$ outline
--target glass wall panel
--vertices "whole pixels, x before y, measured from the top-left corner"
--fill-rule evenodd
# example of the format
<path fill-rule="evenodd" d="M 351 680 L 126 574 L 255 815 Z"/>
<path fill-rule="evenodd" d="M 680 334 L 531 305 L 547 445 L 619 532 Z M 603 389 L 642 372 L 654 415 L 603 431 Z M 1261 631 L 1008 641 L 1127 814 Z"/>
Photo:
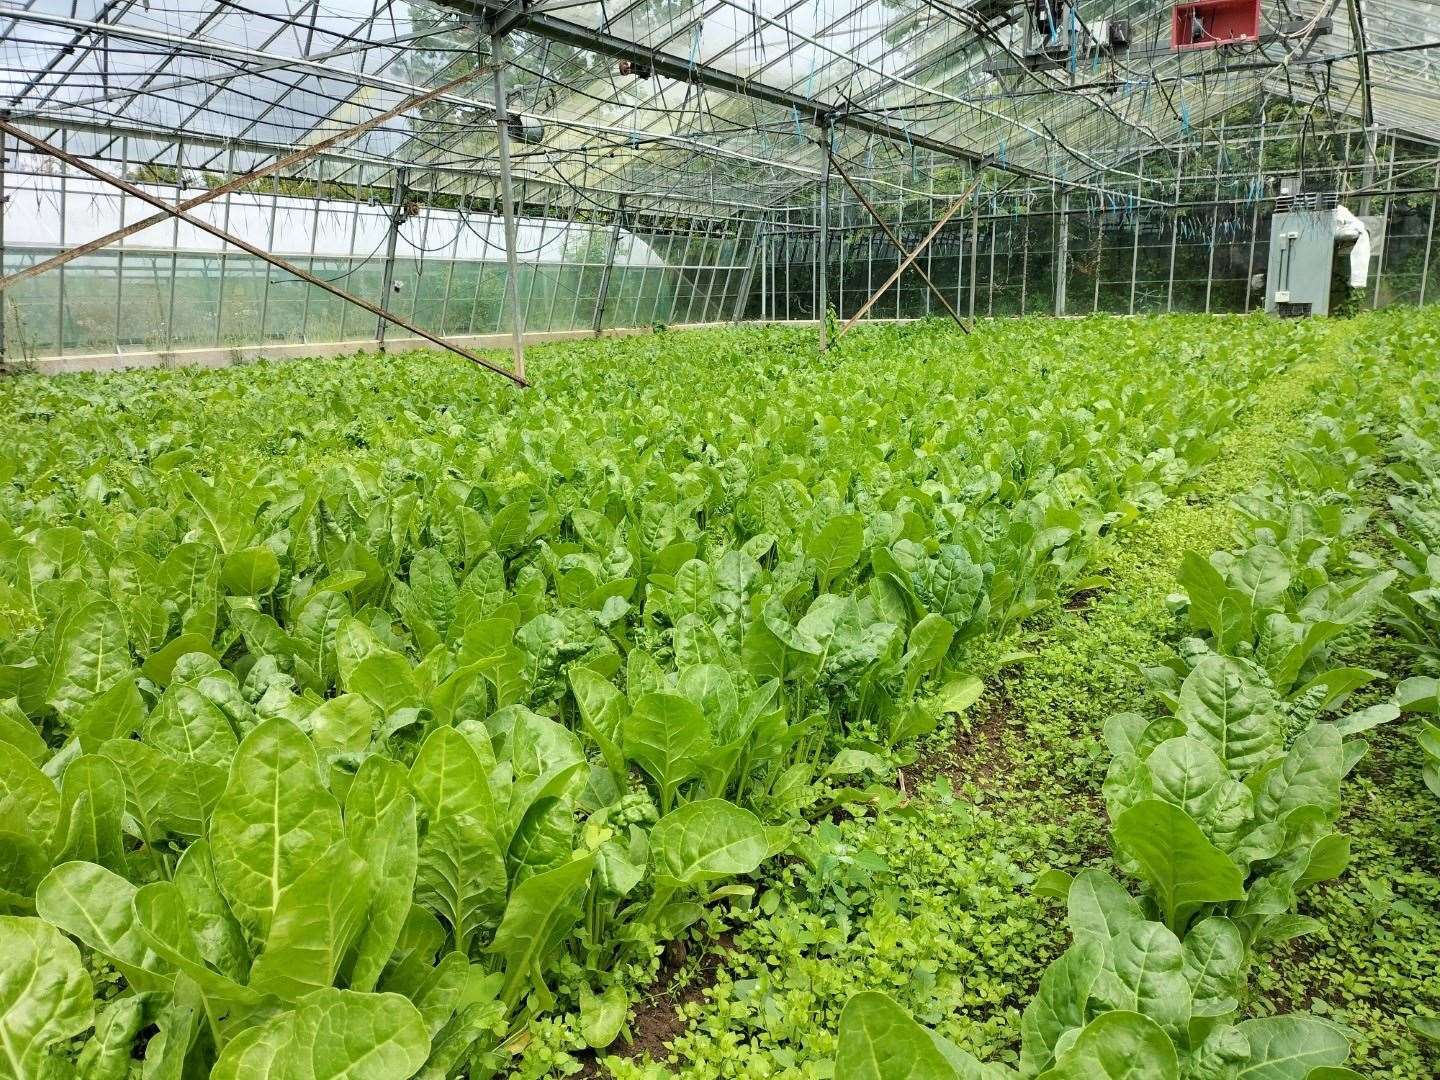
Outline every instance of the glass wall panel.
<path fill-rule="evenodd" d="M 65 351 L 72 353 L 112 353 L 117 351 L 116 332 L 116 310 L 119 282 L 118 252 L 102 251 L 76 259 L 65 267 Z"/>

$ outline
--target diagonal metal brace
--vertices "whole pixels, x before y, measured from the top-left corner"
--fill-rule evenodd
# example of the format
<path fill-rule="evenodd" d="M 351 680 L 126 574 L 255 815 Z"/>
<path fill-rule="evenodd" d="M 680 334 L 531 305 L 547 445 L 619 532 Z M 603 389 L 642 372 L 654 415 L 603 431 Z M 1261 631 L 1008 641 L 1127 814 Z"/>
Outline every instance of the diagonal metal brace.
<path fill-rule="evenodd" d="M 903 257 L 908 253 L 894 232 L 881 216 L 844 169 L 837 158 L 831 153 L 831 162 L 834 169 L 886 235 Z M 925 269 L 917 263 L 913 267 L 927 286 L 944 307 L 964 333 L 969 334 L 970 330 L 941 290 L 934 283 Z"/>
<path fill-rule="evenodd" d="M 0 130 L 37 150 L 56 158 L 71 167 L 147 203 L 184 222 L 339 298 L 344 300 L 495 373 L 501 375 L 522 387 L 529 385 L 524 377 L 457 344 L 450 342 L 371 302 L 351 294 L 329 282 L 214 225 L 181 209 L 179 204 L 172 204 L 131 182 L 100 169 L 73 154 L 56 147 L 7 121 L 0 119 Z"/>
<path fill-rule="evenodd" d="M 977 171 L 976 178 L 964 192 L 958 196 L 916 248 L 905 257 L 897 268 L 890 276 L 840 329 L 836 335 L 837 341 L 857 323 L 923 252 L 949 221 L 970 199 L 978 189 L 984 174 Z"/>

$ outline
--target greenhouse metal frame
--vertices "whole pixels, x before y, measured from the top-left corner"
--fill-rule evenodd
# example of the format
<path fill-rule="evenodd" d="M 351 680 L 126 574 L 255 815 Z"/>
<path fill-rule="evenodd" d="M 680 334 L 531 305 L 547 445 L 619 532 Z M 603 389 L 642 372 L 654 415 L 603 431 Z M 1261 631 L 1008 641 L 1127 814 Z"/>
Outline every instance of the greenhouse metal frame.
<path fill-rule="evenodd" d="M 747 319 L 817 321 L 822 346 L 854 320 L 1177 311 L 1244 312 L 1258 306 L 1279 177 L 1350 206 L 1377 226 L 1365 304 L 1428 303 L 1440 293 L 1435 201 L 1440 187 L 1440 5 L 1422 0 L 1262 0 L 1258 36 L 1199 48 L 1172 44 L 1173 1 L 1081 0 L 1067 4 L 1064 45 L 1036 41 L 1035 5 L 976 0 L 647 0 L 638 3 L 348 0 L 5 0 L 0 6 L 3 233 L 3 359 L 58 369 L 441 345 L 523 383 L 526 340 Z M 513 359 L 500 364 L 475 350 L 508 347 Z M 1124 25 L 1124 47 L 1109 46 L 1113 26 Z"/>

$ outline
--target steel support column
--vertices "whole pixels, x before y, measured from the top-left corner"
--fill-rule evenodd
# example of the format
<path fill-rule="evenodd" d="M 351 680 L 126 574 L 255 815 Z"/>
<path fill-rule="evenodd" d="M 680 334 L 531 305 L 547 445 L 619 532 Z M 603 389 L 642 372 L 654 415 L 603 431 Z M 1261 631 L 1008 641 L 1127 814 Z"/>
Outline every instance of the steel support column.
<path fill-rule="evenodd" d="M 1436 206 L 1440 199 L 1440 194 L 1432 193 L 1431 202 L 1422 267 L 1422 271 L 1419 296 L 1419 304 L 1423 305 L 1426 300 L 1429 268 L 1436 222 Z M 1440 162 L 1437 162 L 1435 173 L 1435 184 L 1436 192 L 1440 192 Z"/>
<path fill-rule="evenodd" d="M 504 33 L 494 33 L 491 37 L 491 59 L 494 66 L 494 90 L 499 172 L 506 244 L 507 279 L 506 292 L 510 304 L 515 374 L 523 381 L 525 376 L 524 341 L 524 319 L 519 302 L 516 215 L 510 165 L 509 122 L 506 100 Z"/>
<path fill-rule="evenodd" d="M 1138 257 L 1141 226 L 1139 215 L 1139 208 L 1138 203 L 1132 213 L 1132 252 L 1130 290 L 1128 311 L 1132 316 L 1135 312 L 1135 306 L 1137 289 Z M 1143 154 L 1140 158 L 1138 167 L 1142 176 L 1144 172 L 1145 160 Z"/>
<path fill-rule="evenodd" d="M 1212 218 L 1209 240 L 1209 246 L 1205 292 L 1205 312 L 1210 314 L 1213 288 L 1213 275 L 1215 267 L 1215 248 L 1218 237 L 1218 223 L 1220 203 L 1221 173 L 1225 145 L 1225 120 L 1222 114 L 1216 153 L 1216 164 L 1213 195 L 1215 205 L 1211 208 Z M 1173 257 L 1172 259 L 1172 291 L 1173 289 Z"/>
<path fill-rule="evenodd" d="M 377 318 L 376 338 L 378 351 L 385 352 L 385 334 L 391 297 L 395 291 L 395 264 L 400 225 L 405 220 L 406 190 L 408 170 L 397 166 L 393 174 L 391 208 L 388 219 L 385 261 L 382 269 L 378 305 L 388 313 Z M 318 200 L 316 228 L 318 233 Z"/>
<path fill-rule="evenodd" d="M 1070 195 L 1067 190 L 1060 195 L 1058 231 L 1056 250 L 1055 281 L 1055 315 L 1060 316 L 1066 315 L 1069 236 L 1069 221 Z"/>
<path fill-rule="evenodd" d="M 970 262 L 968 307 L 971 320 L 975 320 L 975 309 L 977 294 L 977 260 L 979 244 L 979 199 L 975 199 L 972 206 L 972 218 Z M 977 184 L 979 174 L 977 170 Z"/>
<path fill-rule="evenodd" d="M 604 313 L 616 256 L 622 231 L 625 225 L 625 196 L 620 196 L 618 200 L 616 216 L 607 246 L 606 260 L 602 270 L 598 288 L 592 323 L 592 332 L 598 336 L 602 329 Z"/>
<path fill-rule="evenodd" d="M 9 197 L 6 190 L 8 157 L 7 137 L 0 133 L 0 365 L 6 360 L 6 312 L 4 288 L 5 280 L 3 258 L 5 247 L 5 229 L 6 209 Z"/>
<path fill-rule="evenodd" d="M 1259 231 L 1260 209 L 1260 198 L 1254 198 L 1252 202 L 1251 233 L 1249 247 L 1243 309 L 1247 314 L 1250 310 L 1254 293 L 1253 281 L 1255 274 L 1255 260 Z M 1266 116 L 1262 106 L 1259 129 L 1259 143 L 1256 168 L 1258 174 L 1264 177 L 1265 160 Z"/>
<path fill-rule="evenodd" d="M 833 126 L 828 117 L 822 126 L 822 149 L 824 161 L 820 190 L 818 251 L 817 256 L 817 317 L 819 321 L 819 347 L 822 352 L 829 348 L 828 303 L 827 293 L 829 250 L 829 186 L 833 151 Z"/>
<path fill-rule="evenodd" d="M 760 260 L 766 231 L 767 220 L 763 215 L 756 223 L 752 241 L 750 258 L 741 278 L 731 320 L 732 323 L 738 323 L 743 317 L 756 267 Z"/>
<path fill-rule="evenodd" d="M 1372 309 L 1379 307 L 1380 294 L 1386 254 L 1389 247 L 1388 237 L 1393 199 L 1393 194 L 1388 193 L 1384 196 L 1382 215 L 1383 224 L 1381 242 L 1376 260 L 1375 278 L 1371 301 Z M 1393 192 L 1396 154 L 1395 136 L 1392 131 L 1390 143 L 1389 161 L 1386 185 L 1387 192 Z M 1363 201 L 1368 204 L 1368 197 Z"/>
<path fill-rule="evenodd" d="M 1346 0 L 1353 42 L 1356 54 L 1359 89 L 1361 101 L 1361 117 L 1364 127 L 1365 157 L 1362 184 L 1367 190 L 1373 186 L 1378 150 L 1378 128 L 1375 120 L 1367 39 L 1364 23 L 1362 0 Z M 1365 195 L 1361 200 L 1358 208 L 1360 217 L 1369 215 L 1371 207 L 1371 196 Z"/>
<path fill-rule="evenodd" d="M 1183 143 L 1177 154 L 1175 189 L 1175 201 L 1177 208 L 1170 213 L 1171 237 L 1168 267 L 1166 313 L 1173 311 L 1174 278 L 1178 243 L 1180 212 L 1178 208 L 1181 198 L 1184 163 L 1184 148 Z M 1211 244 L 1212 258 L 1214 238 L 1212 234 Z M 1223 142 L 1223 116 L 1222 118 L 1222 144 Z M 1208 307 L 1208 283 L 1207 285 L 1207 309 Z"/>

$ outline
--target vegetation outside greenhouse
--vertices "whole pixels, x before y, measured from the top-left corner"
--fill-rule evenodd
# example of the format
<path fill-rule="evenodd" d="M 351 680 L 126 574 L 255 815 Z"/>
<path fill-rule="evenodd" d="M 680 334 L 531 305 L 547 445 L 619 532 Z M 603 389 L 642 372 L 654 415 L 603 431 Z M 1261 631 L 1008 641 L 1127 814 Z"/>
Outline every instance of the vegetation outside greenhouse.
<path fill-rule="evenodd" d="M 663 1077 L 1299 1080 L 1432 1077 L 1440 1066 L 1440 607 L 1440 315 L 1398 308 L 1342 321 L 1160 316 L 865 327 L 817 356 L 810 331 L 771 327 L 663 333 L 533 350 L 525 392 L 437 352 L 0 382 L 13 437 L 0 452 L 0 1063 L 13 1077 Z"/>

